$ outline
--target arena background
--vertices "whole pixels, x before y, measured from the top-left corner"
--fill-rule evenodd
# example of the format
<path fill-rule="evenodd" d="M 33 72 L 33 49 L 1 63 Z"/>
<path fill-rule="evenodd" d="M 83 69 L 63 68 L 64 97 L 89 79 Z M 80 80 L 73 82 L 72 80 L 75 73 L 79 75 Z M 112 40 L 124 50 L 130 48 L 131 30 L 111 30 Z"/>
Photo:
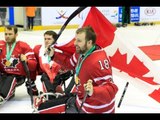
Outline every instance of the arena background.
<path fill-rule="evenodd" d="M 114 49 L 110 52 L 110 48 L 120 48 L 122 53 L 127 53 L 127 62 L 130 62 L 134 55 L 138 57 L 149 69 L 153 73 L 147 76 L 152 76 L 156 78 L 157 82 L 160 80 L 159 72 L 160 70 L 160 59 L 159 54 L 160 48 L 159 43 L 160 45 L 160 25 L 158 24 L 159 20 L 159 7 L 135 7 L 132 12 L 136 12 L 135 17 L 133 17 L 136 22 L 154 22 L 157 24 L 150 26 L 152 25 L 144 26 L 134 26 L 133 23 L 127 27 L 123 27 L 117 28 L 116 32 L 115 43 L 119 43 L 106 48 L 106 50 L 111 56 Z M 152 89 L 159 90 L 159 85 L 155 86 L 149 85 L 141 81 L 136 83 L 139 79 L 132 77 L 124 72 L 122 72 L 113 67 L 113 78 L 114 82 L 118 85 L 119 90 L 116 96 L 116 113 L 160 113 L 160 107 L 159 102 L 151 98 L 148 94 Z M 33 47 L 38 44 L 43 44 L 43 35 L 46 30 L 53 30 L 58 33 L 61 26 L 65 21 L 63 19 L 70 15 L 72 11 L 65 7 L 60 7 L 62 8 L 57 7 L 53 8 L 54 7 L 42 7 L 41 12 L 45 14 L 42 18 L 45 19 L 36 19 L 37 23 L 33 31 L 26 31 L 25 28 L 20 26 L 19 29 L 18 39 L 26 42 Z M 16 93 L 15 97 L 3 105 L 0 106 L 0 113 L 31 113 L 34 111 L 31 107 L 31 103 L 30 98 L 27 93 L 25 85 L 22 85 L 16 89 Z M 122 8 L 118 7 L 104 7 L 100 9 L 105 13 L 105 15 L 111 17 L 106 17 L 114 24 L 120 22 L 119 11 Z M 59 38 L 58 42 L 63 43 L 64 40 L 71 39 L 74 35 L 75 31 L 78 26 L 77 21 L 73 20 L 67 27 Z M 7 24 L 15 22 L 13 24 L 25 26 L 25 23 L 21 23 L 25 21 L 24 13 L 21 17 L 14 13 L 15 21 L 11 21 Z M 152 50 L 154 50 L 154 58 L 157 59 L 152 59 L 153 53 L 151 57 L 149 52 L 143 52 L 139 48 L 143 46 L 152 46 Z M 129 85 L 127 89 L 121 105 L 120 107 L 117 106 L 122 95 L 125 86 L 128 81 Z M 57 10 L 58 11 L 66 11 L 70 11 L 70 14 L 66 12 L 66 17 L 60 17 Z M 40 80 L 40 76 L 38 76 L 36 82 L 39 90 L 42 90 L 42 86 Z M 54 16 L 50 15 L 51 19 L 47 19 L 45 15 L 51 13 L 50 10 L 55 10 Z M 83 11 L 77 18 L 80 22 L 84 17 L 86 12 Z M 0 39 L 4 39 L 4 31 L 3 33 L 4 28 L 1 26 Z M 19 9 L 25 9 L 22 7 L 15 7 L 13 12 L 15 12 Z M 59 17 L 59 21 L 53 20 L 57 17 Z M 38 20 L 40 24 L 42 21 L 42 25 L 38 25 Z M 19 17 L 23 19 L 17 19 L 16 17 Z M 73 8 L 74 11 L 77 8 Z M 22 13 L 25 11 L 19 11 Z M 52 22 L 55 22 L 52 26 Z M 139 68 L 137 65 L 137 71 Z M 68 79 L 67 83 L 70 81 Z"/>
<path fill-rule="evenodd" d="M 63 24 L 74 10 L 78 8 L 79 7 L 37 7 L 36 18 L 35 16 L 34 23 L 35 23 L 34 30 L 38 30 L 55 29 L 60 29 Z M 160 7 L 151 7 L 131 6 L 131 24 L 129 25 L 134 25 L 134 23 L 150 23 L 159 24 L 160 22 Z M 24 30 L 26 30 L 26 25 L 27 21 L 26 18 L 25 7 L 8 7 L 7 12 L 6 20 L 6 24 L 16 25 L 23 29 Z M 97 7 L 102 13 L 112 24 L 116 24 L 121 22 L 122 20 L 122 8 L 121 6 L 113 7 L 108 7 L 102 6 L 104 7 Z M 88 9 L 85 9 L 79 14 L 68 24 L 67 28 L 77 28 L 79 24 L 80 20 L 81 22 L 87 10 Z M 3 27 L 0 27 L 0 31 L 3 31 Z"/>

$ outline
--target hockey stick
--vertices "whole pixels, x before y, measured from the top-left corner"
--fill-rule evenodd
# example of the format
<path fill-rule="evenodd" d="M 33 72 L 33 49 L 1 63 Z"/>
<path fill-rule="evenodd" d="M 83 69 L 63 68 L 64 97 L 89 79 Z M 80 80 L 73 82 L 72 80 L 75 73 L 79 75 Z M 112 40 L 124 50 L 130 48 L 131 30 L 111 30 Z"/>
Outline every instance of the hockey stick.
<path fill-rule="evenodd" d="M 78 14 L 86 8 L 87 7 L 80 7 L 74 11 L 69 17 L 65 23 L 63 25 L 60 30 L 56 39 L 57 40 L 64 30 L 69 22 Z"/>
<path fill-rule="evenodd" d="M 88 95 L 88 91 L 86 91 L 83 99 L 80 107 L 78 110 L 78 113 L 80 113 L 83 105 Z"/>
<path fill-rule="evenodd" d="M 63 25 L 58 33 L 56 38 L 55 41 L 57 41 L 60 36 L 66 27 L 69 22 L 77 15 L 87 7 L 80 7 L 78 8 L 71 14 L 67 20 Z M 48 51 L 50 51 L 50 47 L 54 45 L 55 43 L 56 42 L 53 43 L 48 47 Z"/>
<path fill-rule="evenodd" d="M 85 91 L 84 97 L 82 101 L 81 105 L 78 111 L 78 113 L 80 113 L 83 105 L 89 93 L 88 89 L 87 91 Z M 89 81 L 92 85 L 92 80 L 88 80 L 88 83 Z"/>
<path fill-rule="evenodd" d="M 28 66 L 25 61 L 21 61 L 23 66 L 26 73 L 27 78 L 29 83 L 29 89 L 31 100 L 31 105 L 33 108 L 33 96 L 31 84 L 30 74 Z"/>
<path fill-rule="evenodd" d="M 127 82 L 125 86 L 124 90 L 121 96 L 120 100 L 118 104 L 118 109 L 120 107 L 125 94 L 129 84 L 129 82 Z"/>

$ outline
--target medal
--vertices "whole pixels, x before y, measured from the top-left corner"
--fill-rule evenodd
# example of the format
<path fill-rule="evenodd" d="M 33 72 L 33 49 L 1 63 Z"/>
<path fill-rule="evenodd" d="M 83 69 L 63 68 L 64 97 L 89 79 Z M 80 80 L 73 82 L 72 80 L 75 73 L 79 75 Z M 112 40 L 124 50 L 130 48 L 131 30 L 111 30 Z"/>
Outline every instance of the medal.
<path fill-rule="evenodd" d="M 77 86 L 80 82 L 80 81 L 77 75 L 75 77 L 75 83 Z"/>
<path fill-rule="evenodd" d="M 16 43 L 15 41 L 12 45 L 12 47 L 10 51 L 9 46 L 10 45 L 6 44 L 7 49 L 6 56 L 6 60 L 5 64 L 8 68 L 10 66 L 14 59 L 12 58 L 11 57 L 11 56 L 16 44 Z"/>
<path fill-rule="evenodd" d="M 95 50 L 96 46 L 94 45 L 94 46 L 92 46 L 92 48 L 87 51 L 87 53 L 85 53 L 85 55 L 82 55 L 82 54 L 79 56 L 79 58 L 78 58 L 77 66 L 76 66 L 76 76 L 75 76 L 75 84 L 78 85 L 80 84 L 80 79 L 78 78 L 78 75 L 79 75 L 80 71 L 83 62 L 84 62 L 84 60 Z M 82 57 L 82 56 L 84 56 Z M 81 59 L 82 58 L 82 59 Z"/>
<path fill-rule="evenodd" d="M 5 63 L 5 64 L 8 68 L 11 64 L 11 62 L 7 60 Z"/>

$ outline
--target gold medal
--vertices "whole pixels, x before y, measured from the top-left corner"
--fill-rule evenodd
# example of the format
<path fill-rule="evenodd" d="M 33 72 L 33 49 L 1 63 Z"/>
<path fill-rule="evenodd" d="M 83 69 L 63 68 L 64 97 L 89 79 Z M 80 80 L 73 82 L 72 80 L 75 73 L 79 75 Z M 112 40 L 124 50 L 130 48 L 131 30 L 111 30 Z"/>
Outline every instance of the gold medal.
<path fill-rule="evenodd" d="M 75 83 L 77 86 L 80 82 L 80 81 L 77 75 L 76 75 L 75 79 Z"/>
<path fill-rule="evenodd" d="M 7 60 L 5 63 L 5 64 L 8 68 L 11 64 L 11 62 Z"/>

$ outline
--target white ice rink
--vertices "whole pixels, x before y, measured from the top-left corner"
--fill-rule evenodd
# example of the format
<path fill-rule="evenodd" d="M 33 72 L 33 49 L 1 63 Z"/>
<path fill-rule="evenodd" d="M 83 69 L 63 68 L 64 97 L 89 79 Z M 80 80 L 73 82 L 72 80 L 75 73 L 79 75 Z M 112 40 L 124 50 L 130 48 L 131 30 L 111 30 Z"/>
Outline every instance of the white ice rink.
<path fill-rule="evenodd" d="M 117 106 L 127 81 L 129 77 L 124 76 L 119 73 L 113 68 L 113 75 L 114 81 L 118 86 L 119 90 L 116 96 L 116 113 L 160 113 L 160 103 L 157 102 L 145 94 L 141 92 L 141 91 L 131 84 L 129 84 L 128 88 L 125 95 L 121 105 L 119 108 Z M 152 44 L 153 46 L 152 40 L 155 36 L 155 33 L 159 34 L 158 38 L 155 38 L 158 40 L 154 43 L 156 44 L 160 44 L 160 26 L 156 24 L 156 26 L 141 26 L 134 27 L 136 26 L 131 26 L 124 28 L 117 28 L 118 32 L 121 32 L 122 34 L 126 40 L 131 40 L 132 42 L 136 39 L 135 45 L 136 44 L 147 45 Z M 16 89 L 16 93 L 14 98 L 7 102 L 3 105 L 0 106 L 0 113 L 31 113 L 34 111 L 31 107 L 31 103 L 30 98 L 27 93 L 25 85 L 22 85 Z M 42 30 L 44 31 L 19 31 L 18 40 L 21 40 L 26 42 L 32 46 L 30 47 L 33 47 L 37 44 L 42 44 L 43 42 L 43 33 L 47 30 Z M 62 41 L 71 37 L 75 35 L 75 29 L 67 29 L 69 30 L 65 30 L 59 39 L 62 43 Z M 37 79 L 36 83 L 39 90 L 41 90 L 41 83 L 39 79 L 39 77 L 37 77 Z M 2 31 L 0 34 L 0 39 L 4 39 L 4 34 Z M 160 67 L 160 61 L 156 61 L 153 63 L 157 64 L 157 67 Z M 137 37 L 139 40 L 139 42 L 137 42 Z M 54 30 L 57 32 L 60 30 Z"/>

